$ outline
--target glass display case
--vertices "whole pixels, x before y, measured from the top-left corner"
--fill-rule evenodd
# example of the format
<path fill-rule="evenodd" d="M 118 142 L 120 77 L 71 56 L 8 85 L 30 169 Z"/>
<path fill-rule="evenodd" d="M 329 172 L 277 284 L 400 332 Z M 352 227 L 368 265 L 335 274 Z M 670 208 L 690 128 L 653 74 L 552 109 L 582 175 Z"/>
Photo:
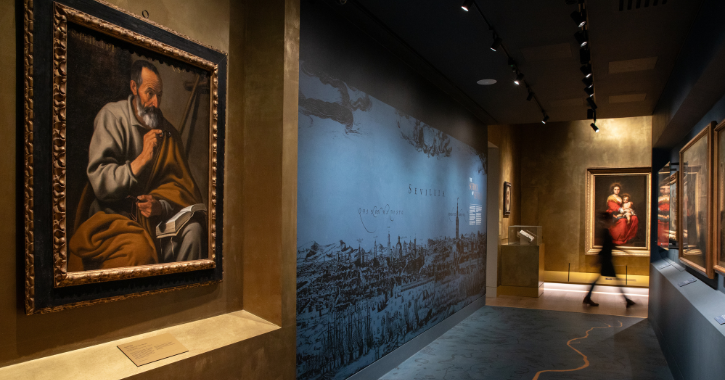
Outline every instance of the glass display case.
<path fill-rule="evenodd" d="M 528 226 L 516 225 L 509 227 L 508 236 L 509 236 L 508 243 L 510 245 L 540 245 L 542 242 L 542 233 L 543 231 L 541 226 Z"/>

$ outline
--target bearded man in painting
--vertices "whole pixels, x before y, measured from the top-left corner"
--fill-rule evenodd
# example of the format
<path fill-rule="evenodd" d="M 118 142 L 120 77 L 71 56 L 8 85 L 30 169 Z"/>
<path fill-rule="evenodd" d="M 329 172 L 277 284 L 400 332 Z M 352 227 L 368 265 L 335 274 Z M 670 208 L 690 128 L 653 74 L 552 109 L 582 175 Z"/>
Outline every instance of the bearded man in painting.
<path fill-rule="evenodd" d="M 112 268 L 201 259 L 206 239 L 202 222 L 192 218 L 174 238 L 156 239 L 156 226 L 174 216 L 182 208 L 203 202 L 199 189 L 192 178 L 177 130 L 165 119 L 159 108 L 163 94 L 163 82 L 157 68 L 148 61 L 138 60 L 132 64 L 130 79 L 131 94 L 127 99 L 106 104 L 96 116 L 89 151 L 89 163 L 86 171 L 89 183 L 84 190 L 76 217 L 74 233 L 69 242 L 69 271 Z"/>

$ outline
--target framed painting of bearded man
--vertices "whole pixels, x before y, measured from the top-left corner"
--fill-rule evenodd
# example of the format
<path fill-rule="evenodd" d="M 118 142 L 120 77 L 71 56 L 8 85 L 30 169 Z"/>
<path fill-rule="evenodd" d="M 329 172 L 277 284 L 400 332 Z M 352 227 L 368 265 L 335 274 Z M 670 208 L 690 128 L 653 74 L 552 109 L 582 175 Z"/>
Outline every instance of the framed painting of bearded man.
<path fill-rule="evenodd" d="M 586 237 L 585 241 L 587 254 L 598 254 L 602 247 L 601 238 L 603 234 L 598 233 L 598 229 L 607 228 L 616 246 L 614 254 L 619 255 L 650 256 L 650 235 L 651 231 L 650 208 L 651 168 L 647 167 L 637 168 L 587 168 L 586 196 Z M 614 217 L 611 226 L 599 226 L 596 221 L 596 216 L 603 212 L 609 213 Z"/>
<path fill-rule="evenodd" d="M 143 295 L 217 283 L 222 279 L 221 223 L 222 217 L 225 113 L 227 54 L 103 3 L 88 0 L 56 1 L 25 2 L 24 108 L 25 192 L 25 307 L 28 314 L 49 312 Z"/>

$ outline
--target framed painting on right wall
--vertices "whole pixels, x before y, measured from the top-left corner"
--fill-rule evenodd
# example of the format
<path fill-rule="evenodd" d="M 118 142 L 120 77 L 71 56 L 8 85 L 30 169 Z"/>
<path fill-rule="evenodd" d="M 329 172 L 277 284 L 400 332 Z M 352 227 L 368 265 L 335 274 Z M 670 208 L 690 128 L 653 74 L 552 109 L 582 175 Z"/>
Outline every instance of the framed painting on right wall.
<path fill-rule="evenodd" d="M 711 166 L 712 158 L 713 125 L 709 125 L 700 132 L 681 149 L 679 155 L 680 163 L 679 220 L 680 225 L 679 254 L 680 260 L 692 268 L 704 274 L 710 278 L 714 278 L 712 227 L 713 223 L 711 201 L 713 197 L 712 184 L 712 170 Z"/>
<path fill-rule="evenodd" d="M 714 156 L 715 176 L 714 180 L 715 200 L 713 210 L 715 220 L 714 243 L 715 250 L 714 270 L 725 275 L 725 120 L 724 120 L 714 128 L 714 134 L 715 149 Z"/>
<path fill-rule="evenodd" d="M 669 249 L 678 249 L 679 233 L 678 215 L 679 205 L 678 182 L 679 184 L 679 172 L 675 171 L 671 176 L 669 188 L 670 194 L 669 198 L 670 204 L 669 209 L 670 213 L 669 220 Z"/>

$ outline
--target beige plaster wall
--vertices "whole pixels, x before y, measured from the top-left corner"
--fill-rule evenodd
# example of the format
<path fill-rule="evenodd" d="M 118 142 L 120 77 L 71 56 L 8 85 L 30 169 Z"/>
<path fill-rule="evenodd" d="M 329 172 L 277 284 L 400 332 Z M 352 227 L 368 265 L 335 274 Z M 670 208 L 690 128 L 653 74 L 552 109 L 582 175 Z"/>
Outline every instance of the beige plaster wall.
<path fill-rule="evenodd" d="M 93 306 L 44 315 L 25 316 L 20 298 L 23 248 L 17 234 L 23 224 L 5 223 L 0 226 L 3 245 L 0 264 L 0 367 L 230 312 L 243 308 L 282 327 L 274 332 L 238 343 L 228 350 L 218 350 L 176 366 L 165 366 L 139 378 L 233 378 L 293 379 L 295 374 L 295 330 L 294 321 L 295 286 L 297 79 L 299 35 L 299 0 L 242 1 L 216 0 L 163 0 L 151 2 L 136 0 L 109 0 L 113 4 L 137 14 L 147 9 L 151 20 L 219 49 L 229 52 L 229 80 L 227 120 L 224 221 L 224 279 L 221 284 Z M 16 82 L 16 39 L 15 6 L 23 3 L 12 0 L 0 0 L 0 133 L 5 143 L 0 152 L 0 205 L 6 220 L 18 221 L 19 153 L 17 139 L 23 127 L 17 123 Z M 253 184 L 265 184 L 254 189 Z"/>
<path fill-rule="evenodd" d="M 644 117 L 597 120 L 601 133 L 594 133 L 590 126 L 591 120 L 542 124 L 519 125 L 520 157 L 521 163 L 520 186 L 521 224 L 543 226 L 543 239 L 546 246 L 545 269 L 549 271 L 566 271 L 570 262 L 572 271 L 583 271 L 594 272 L 598 270 L 584 253 L 585 237 L 585 192 L 586 170 L 591 167 L 651 167 L 651 133 L 652 117 Z M 615 257 L 615 265 L 627 265 L 629 274 L 648 274 L 649 257 Z"/>
<path fill-rule="evenodd" d="M 521 223 L 521 183 L 519 180 L 521 167 L 520 154 L 521 149 L 519 144 L 517 131 L 521 128 L 516 126 L 506 125 L 490 125 L 488 128 L 488 140 L 499 148 L 500 156 L 500 160 L 499 197 L 498 202 L 499 208 L 498 212 L 499 218 L 499 238 L 500 244 L 508 244 L 508 227 Z M 503 217 L 503 182 L 509 182 L 512 184 L 511 215 Z"/>
<path fill-rule="evenodd" d="M 520 147 L 518 139 L 518 127 L 510 125 L 488 125 L 488 141 L 498 147 L 500 156 L 499 163 L 499 180 L 497 185 L 499 190 L 497 204 L 498 202 L 498 221 L 499 225 L 498 248 L 497 257 L 501 258 L 501 245 L 508 244 L 508 227 L 511 226 L 521 224 L 521 185 L 519 181 L 521 167 L 520 156 Z M 511 203 L 511 212 L 509 216 L 503 216 L 503 182 L 509 182 L 512 184 Z M 501 274 L 500 276 L 501 266 L 497 265 L 498 274 L 496 277 L 500 286 Z"/>

